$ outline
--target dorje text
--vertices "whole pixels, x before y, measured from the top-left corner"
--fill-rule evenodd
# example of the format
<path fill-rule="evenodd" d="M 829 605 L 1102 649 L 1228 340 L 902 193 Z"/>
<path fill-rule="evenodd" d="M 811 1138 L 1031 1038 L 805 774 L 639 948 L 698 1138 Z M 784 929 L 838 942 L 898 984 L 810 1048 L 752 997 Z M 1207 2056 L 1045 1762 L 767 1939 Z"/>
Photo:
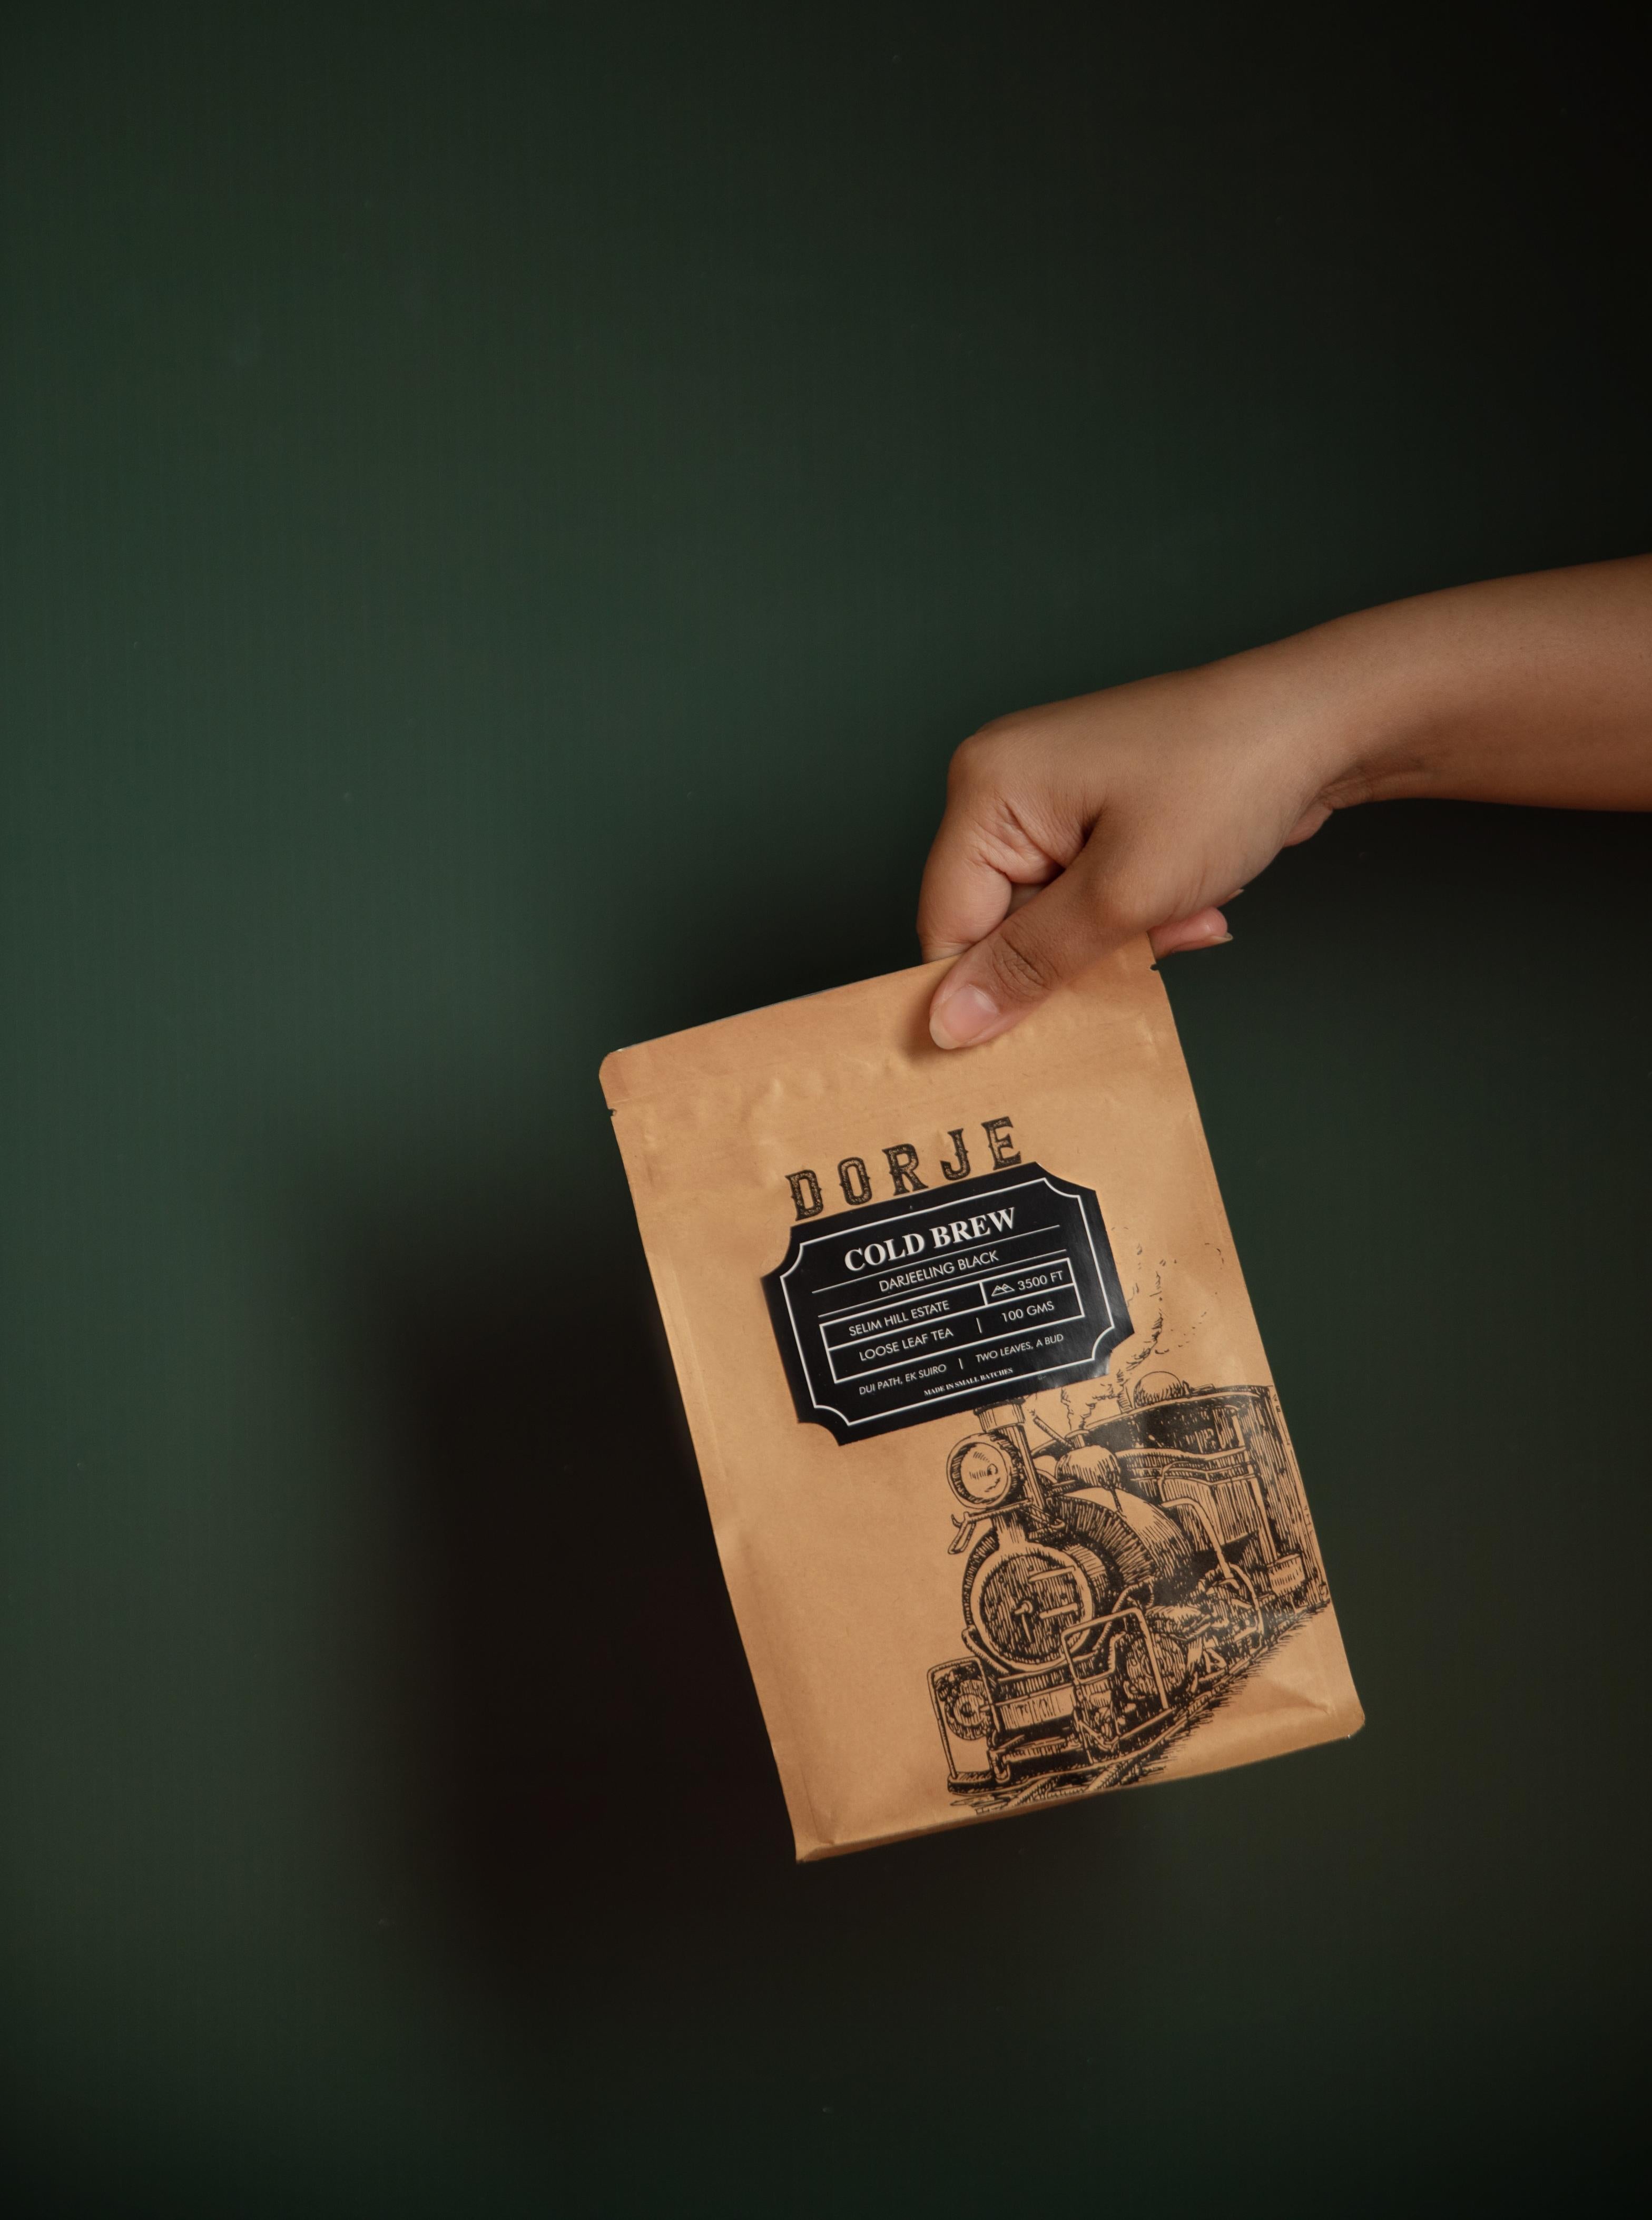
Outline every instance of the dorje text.
<path fill-rule="evenodd" d="M 888 1167 L 892 1194 L 896 1197 L 924 1190 L 932 1183 L 920 1174 L 919 1151 L 913 1144 L 902 1141 L 886 1146 L 880 1151 Z M 797 1221 L 821 1215 L 826 1207 L 822 1183 L 814 1169 L 804 1168 L 786 1175 Z M 873 1182 L 863 1157 L 848 1155 L 836 1164 L 836 1175 L 845 1205 L 854 1208 L 875 1200 Z M 1021 1163 L 1012 1130 L 1010 1116 L 987 1119 L 980 1124 L 991 1169 L 1004 1169 Z M 944 1181 L 961 1181 L 971 1175 L 971 1158 L 963 1127 L 948 1132 L 952 1155 L 942 1154 L 936 1167 Z"/>

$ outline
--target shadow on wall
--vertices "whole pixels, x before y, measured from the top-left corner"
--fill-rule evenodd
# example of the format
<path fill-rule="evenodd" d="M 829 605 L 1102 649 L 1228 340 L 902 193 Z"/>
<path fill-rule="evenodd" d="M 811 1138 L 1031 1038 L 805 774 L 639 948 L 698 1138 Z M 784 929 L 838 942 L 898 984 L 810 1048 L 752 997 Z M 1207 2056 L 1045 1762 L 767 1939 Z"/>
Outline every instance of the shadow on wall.
<path fill-rule="evenodd" d="M 381 1275 L 379 1363 L 394 1434 L 394 1510 L 407 1554 L 396 1631 L 402 1774 L 416 1847 L 415 1882 L 491 1975 L 539 1989 L 548 1950 L 560 1985 L 588 1948 L 595 1958 L 613 1946 L 610 1916 L 624 1924 L 626 1955 L 676 1931 L 690 1902 L 700 1918 L 786 1884 L 791 1843 L 777 1779 L 726 1593 L 653 1299 L 633 1234 L 592 1248 L 608 1259 L 570 1283 L 564 1254 L 517 1252 L 442 1259 L 439 1269 Z"/>

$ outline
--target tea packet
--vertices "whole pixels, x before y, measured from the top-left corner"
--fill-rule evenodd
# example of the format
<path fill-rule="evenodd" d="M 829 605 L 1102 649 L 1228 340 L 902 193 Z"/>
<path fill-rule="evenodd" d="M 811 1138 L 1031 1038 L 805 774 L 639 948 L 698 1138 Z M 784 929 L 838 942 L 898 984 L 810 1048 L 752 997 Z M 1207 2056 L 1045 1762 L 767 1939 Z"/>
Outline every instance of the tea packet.
<path fill-rule="evenodd" d="M 928 965 L 693 1029 L 610 1055 L 602 1071 L 686 1407 L 721 1557 L 803 1860 L 1121 1787 L 1225 1768 L 1354 1733 L 1362 1722 L 1301 1482 L 1240 1273 L 1163 984 L 1142 940 L 1058 992 L 1013 1032 L 979 1049 L 944 1054 L 928 1038 L 926 1007 L 944 966 Z"/>

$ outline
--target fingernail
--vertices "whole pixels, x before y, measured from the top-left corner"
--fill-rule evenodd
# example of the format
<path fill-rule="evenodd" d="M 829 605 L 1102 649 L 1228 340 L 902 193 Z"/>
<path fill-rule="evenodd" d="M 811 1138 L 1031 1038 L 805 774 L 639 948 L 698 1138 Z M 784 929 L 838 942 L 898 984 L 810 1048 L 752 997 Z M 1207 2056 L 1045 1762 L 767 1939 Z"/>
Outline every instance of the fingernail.
<path fill-rule="evenodd" d="M 967 982 L 948 990 L 944 988 L 930 1014 L 931 1036 L 936 1045 L 944 1051 L 967 1045 L 977 1040 L 1000 1017 L 998 1007 L 982 989 Z"/>

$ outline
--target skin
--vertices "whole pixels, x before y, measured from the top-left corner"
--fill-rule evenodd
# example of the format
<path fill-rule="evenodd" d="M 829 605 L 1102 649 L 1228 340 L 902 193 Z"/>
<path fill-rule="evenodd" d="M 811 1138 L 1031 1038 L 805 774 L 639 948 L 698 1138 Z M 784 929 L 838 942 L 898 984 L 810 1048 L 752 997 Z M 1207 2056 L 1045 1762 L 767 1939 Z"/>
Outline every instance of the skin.
<path fill-rule="evenodd" d="M 1652 556 L 1478 583 L 1370 609 L 1216 663 L 1040 707 L 995 720 L 963 743 L 951 760 L 946 809 L 923 876 L 918 926 L 926 958 L 956 957 L 931 1003 L 931 1033 L 942 1049 L 974 1045 L 1008 1031 L 1058 984 L 1144 930 L 1159 957 L 1229 939 L 1221 906 L 1287 847 L 1313 836 L 1335 810 L 1376 800 L 1417 796 L 1613 810 L 1652 809 Z"/>

